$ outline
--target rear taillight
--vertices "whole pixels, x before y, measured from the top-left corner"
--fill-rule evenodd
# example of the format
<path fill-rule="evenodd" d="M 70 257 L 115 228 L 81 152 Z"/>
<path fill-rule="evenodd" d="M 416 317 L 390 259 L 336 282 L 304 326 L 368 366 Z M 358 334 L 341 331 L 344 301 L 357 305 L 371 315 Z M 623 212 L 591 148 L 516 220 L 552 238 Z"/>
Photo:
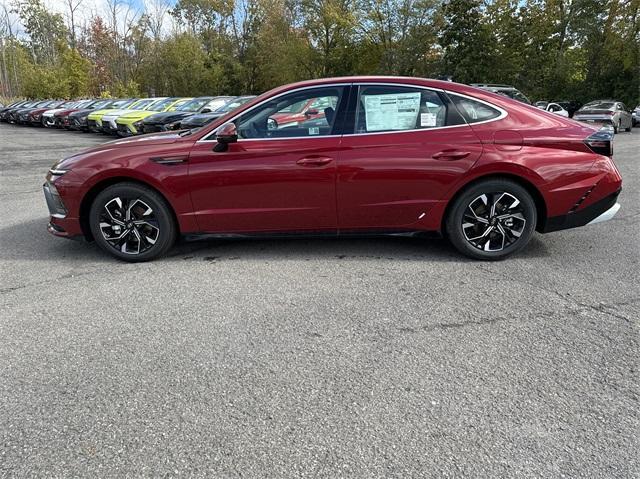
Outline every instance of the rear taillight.
<path fill-rule="evenodd" d="M 595 153 L 607 156 L 612 157 L 613 153 L 613 130 L 603 128 L 589 136 L 583 142 Z"/>

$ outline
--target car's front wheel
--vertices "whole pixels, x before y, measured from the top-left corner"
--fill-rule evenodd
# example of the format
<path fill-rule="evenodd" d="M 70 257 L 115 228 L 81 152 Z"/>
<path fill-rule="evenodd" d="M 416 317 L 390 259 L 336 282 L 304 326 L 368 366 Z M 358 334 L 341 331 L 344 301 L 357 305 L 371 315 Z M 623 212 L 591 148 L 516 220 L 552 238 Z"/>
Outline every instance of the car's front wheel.
<path fill-rule="evenodd" d="M 106 188 L 98 194 L 92 204 L 89 214 L 89 222 L 94 239 L 103 250 L 122 260 L 132 262 L 148 261 L 166 253 L 176 241 L 177 229 L 170 208 L 162 196 L 152 189 L 135 183 L 123 182 Z"/>
<path fill-rule="evenodd" d="M 535 230 L 537 219 L 535 202 L 527 190 L 516 182 L 505 179 L 482 180 L 471 186 L 455 199 L 445 220 L 445 230 L 450 241 L 460 252 L 474 259 L 491 260 L 498 260 L 517 252 L 526 246 Z"/>

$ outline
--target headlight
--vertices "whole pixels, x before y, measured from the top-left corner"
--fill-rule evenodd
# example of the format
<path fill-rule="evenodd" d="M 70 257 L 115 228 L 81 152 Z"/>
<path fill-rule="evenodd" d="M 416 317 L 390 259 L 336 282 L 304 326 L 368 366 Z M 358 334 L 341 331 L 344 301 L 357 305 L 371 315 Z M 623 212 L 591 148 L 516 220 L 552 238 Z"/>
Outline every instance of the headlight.
<path fill-rule="evenodd" d="M 65 174 L 69 171 L 70 171 L 70 168 L 66 168 L 61 165 L 65 161 L 63 160 L 59 160 L 49 169 L 49 173 L 53 176 L 61 176 Z"/>
<path fill-rule="evenodd" d="M 143 127 L 143 121 L 141 120 L 138 121 L 133 123 L 134 128 L 138 131 L 142 131 Z"/>

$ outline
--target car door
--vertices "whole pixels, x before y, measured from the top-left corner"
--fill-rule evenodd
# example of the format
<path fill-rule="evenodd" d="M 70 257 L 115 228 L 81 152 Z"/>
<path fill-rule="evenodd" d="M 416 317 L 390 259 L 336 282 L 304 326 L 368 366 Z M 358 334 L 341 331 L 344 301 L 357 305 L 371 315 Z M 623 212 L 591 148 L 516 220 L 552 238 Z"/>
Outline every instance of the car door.
<path fill-rule="evenodd" d="M 215 138 L 213 134 L 195 144 L 188 159 L 192 200 L 198 225 L 203 232 L 220 233 L 337 231 L 335 186 L 337 157 L 341 147 L 341 136 L 338 131 L 339 119 L 344 113 L 343 98 L 348 86 L 336 86 L 297 90 L 280 95 L 257 105 L 233 120 L 238 132 L 238 141 L 229 145 L 226 151 L 214 152 Z M 284 127 L 275 126 L 271 118 L 297 102 L 314 98 L 325 98 L 330 105 L 321 112 L 326 121 L 322 124 L 306 126 L 301 123 Z"/>
<path fill-rule="evenodd" d="M 480 156 L 482 149 L 481 143 L 460 113 L 444 93 L 434 90 L 410 86 L 363 84 L 358 87 L 356 99 L 353 103 L 355 128 L 352 134 L 344 134 L 338 168 L 337 185 L 338 219 L 340 231 L 371 229 L 393 230 L 402 229 L 418 229 L 429 221 L 429 212 L 441 200 L 452 184 L 468 171 Z"/>

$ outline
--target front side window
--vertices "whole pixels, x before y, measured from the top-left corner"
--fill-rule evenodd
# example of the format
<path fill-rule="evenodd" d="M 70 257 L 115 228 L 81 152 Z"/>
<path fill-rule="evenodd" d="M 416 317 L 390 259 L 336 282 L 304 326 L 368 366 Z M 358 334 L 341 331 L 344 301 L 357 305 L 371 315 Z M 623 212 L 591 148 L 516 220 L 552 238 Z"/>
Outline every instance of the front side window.
<path fill-rule="evenodd" d="M 499 118 L 501 114 L 499 110 L 479 101 L 474 100 L 466 97 L 462 97 L 454 94 L 448 94 L 457 108 L 467 122 L 468 123 L 477 123 L 491 120 Z"/>
<path fill-rule="evenodd" d="M 330 135 L 333 129 L 336 115 L 343 93 L 343 87 L 327 87 L 303 90 L 284 95 L 267 102 L 253 109 L 240 117 L 236 122 L 239 137 L 247 139 L 260 138 L 282 138 L 323 136 Z M 304 105 L 313 105 L 318 104 L 318 109 L 309 107 L 303 112 Z"/>
<path fill-rule="evenodd" d="M 451 110 L 440 95 L 434 91 L 424 89 L 399 86 L 361 86 L 357 105 L 355 133 L 368 133 L 400 131 L 435 128 L 465 123 L 462 119 L 451 114 Z"/>

